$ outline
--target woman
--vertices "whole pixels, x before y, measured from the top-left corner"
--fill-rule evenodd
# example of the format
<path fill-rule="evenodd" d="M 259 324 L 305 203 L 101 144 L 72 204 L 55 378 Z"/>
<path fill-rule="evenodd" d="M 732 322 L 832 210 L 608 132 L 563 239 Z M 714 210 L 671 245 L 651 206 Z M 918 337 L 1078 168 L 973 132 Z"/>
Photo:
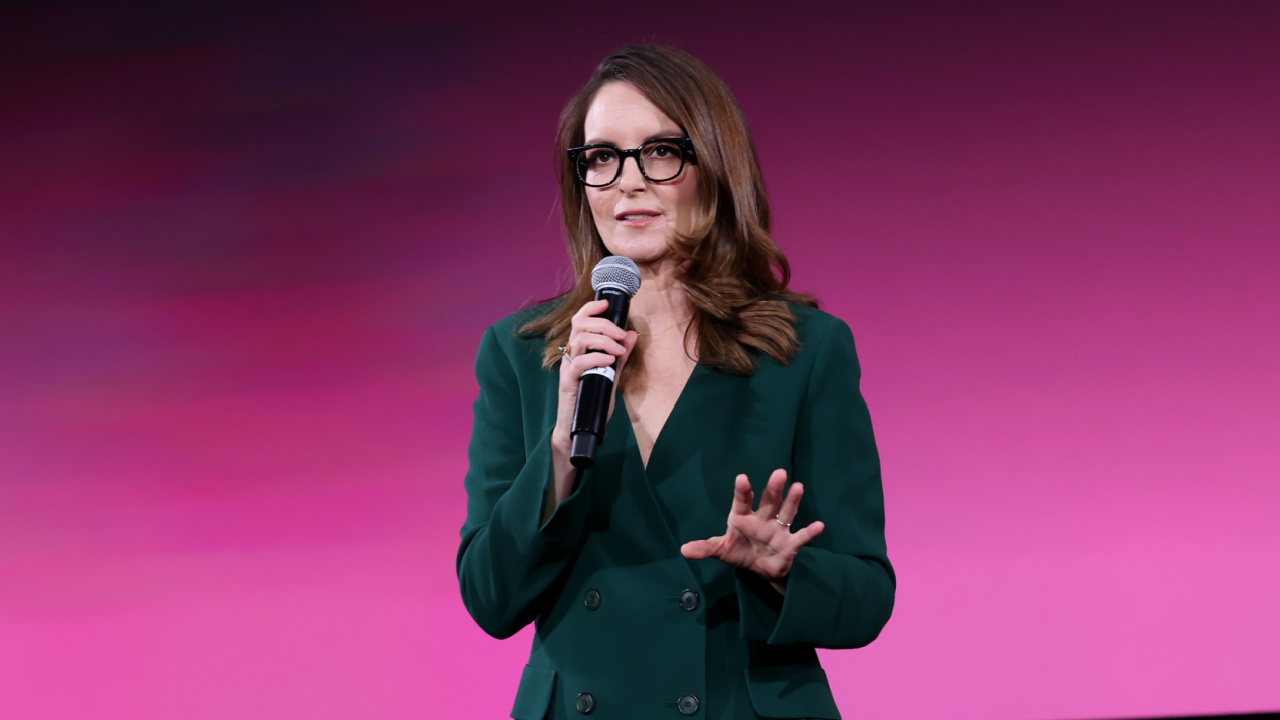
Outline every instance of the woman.
<path fill-rule="evenodd" d="M 477 623 L 494 637 L 508 637 L 532 621 L 538 628 L 511 715 L 521 720 L 579 717 L 838 718 L 839 714 L 813 648 L 861 647 L 876 638 L 892 609 L 896 581 L 885 551 L 879 463 L 866 408 L 858 390 L 859 369 L 849 328 L 787 287 L 789 265 L 768 234 L 768 207 L 748 131 L 730 91 L 708 67 L 679 49 L 652 45 L 624 48 L 606 59 L 562 114 L 557 141 L 562 204 L 578 285 L 560 298 L 506 318 L 485 331 L 475 364 L 479 386 L 466 482 L 469 506 L 456 566 L 465 604 Z M 617 360 L 617 385 L 606 432 L 592 469 L 576 470 L 569 461 L 572 418 L 581 373 Z M 597 317 L 607 303 L 593 300 L 589 270 L 606 255 L 628 256 L 640 267 L 642 283 L 631 303 L 627 329 Z"/>

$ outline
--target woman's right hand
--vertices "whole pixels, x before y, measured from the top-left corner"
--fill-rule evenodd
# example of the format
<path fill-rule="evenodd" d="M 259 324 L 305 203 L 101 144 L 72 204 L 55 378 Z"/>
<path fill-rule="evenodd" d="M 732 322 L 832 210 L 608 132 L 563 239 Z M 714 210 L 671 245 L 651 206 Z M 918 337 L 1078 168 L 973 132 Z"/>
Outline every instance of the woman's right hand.
<path fill-rule="evenodd" d="M 608 300 L 594 300 L 585 304 L 572 318 L 568 343 L 560 364 L 557 419 L 551 438 L 553 461 L 553 481 L 543 519 L 572 491 L 574 469 L 569 461 L 571 450 L 571 434 L 580 378 L 588 368 L 608 366 L 616 360 L 615 378 L 620 378 L 626 361 L 635 345 L 638 335 L 635 331 L 626 331 L 605 318 L 596 316 L 608 308 Z M 617 384 L 616 379 L 611 393 L 607 418 L 612 416 Z"/>

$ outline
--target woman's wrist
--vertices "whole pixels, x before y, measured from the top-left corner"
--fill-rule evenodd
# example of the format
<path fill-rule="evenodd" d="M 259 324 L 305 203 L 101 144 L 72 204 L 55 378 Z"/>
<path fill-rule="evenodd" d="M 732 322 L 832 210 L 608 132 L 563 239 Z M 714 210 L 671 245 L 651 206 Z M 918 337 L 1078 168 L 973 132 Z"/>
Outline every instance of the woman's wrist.
<path fill-rule="evenodd" d="M 572 441 L 569 434 L 560 430 L 558 426 L 552 431 L 550 440 L 553 471 L 553 480 L 561 487 L 572 473 L 573 467 L 570 460 L 572 447 Z"/>
<path fill-rule="evenodd" d="M 572 441 L 570 433 L 558 424 L 552 429 L 550 440 L 553 453 L 562 452 L 567 460 L 569 456 Z"/>
<path fill-rule="evenodd" d="M 571 440 L 567 433 L 563 433 L 558 426 L 551 433 L 550 441 L 552 458 L 551 476 L 545 500 L 542 521 L 546 522 L 559 504 L 570 494 L 574 473 L 574 468 L 570 462 L 571 446 Z"/>

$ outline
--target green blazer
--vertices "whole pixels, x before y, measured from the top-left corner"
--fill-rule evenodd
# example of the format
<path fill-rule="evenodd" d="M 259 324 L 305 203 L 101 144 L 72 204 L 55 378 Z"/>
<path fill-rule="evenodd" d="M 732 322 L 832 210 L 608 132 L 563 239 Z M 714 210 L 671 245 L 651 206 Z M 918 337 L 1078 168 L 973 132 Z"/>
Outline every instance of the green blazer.
<path fill-rule="evenodd" d="M 558 373 L 541 368 L 542 339 L 517 336 L 517 330 L 540 306 L 509 317 L 485 330 L 475 364 L 479 387 L 465 483 L 469 501 L 456 562 L 462 598 L 473 619 L 489 634 L 504 639 L 533 621 L 537 630 L 511 715 L 519 720 L 592 716 L 596 718 L 840 718 L 814 649 L 860 647 L 874 640 L 891 614 L 897 580 L 886 555 L 880 466 L 867 410 L 858 388 L 860 373 L 851 332 L 844 322 L 818 310 L 792 305 L 802 350 L 787 366 L 760 356 L 755 374 L 740 378 L 697 364 L 653 448 L 648 467 L 643 466 L 621 394 L 592 469 L 581 472 L 576 489 L 540 524 L 544 496 L 551 474 L 550 435 L 556 418 Z M 681 543 L 724 533 L 737 473 L 747 473 L 758 498 L 771 471 L 780 467 L 806 486 L 796 526 L 822 519 L 826 530 L 797 554 L 782 597 L 758 576 L 712 559 L 689 561 L 678 552 Z"/>

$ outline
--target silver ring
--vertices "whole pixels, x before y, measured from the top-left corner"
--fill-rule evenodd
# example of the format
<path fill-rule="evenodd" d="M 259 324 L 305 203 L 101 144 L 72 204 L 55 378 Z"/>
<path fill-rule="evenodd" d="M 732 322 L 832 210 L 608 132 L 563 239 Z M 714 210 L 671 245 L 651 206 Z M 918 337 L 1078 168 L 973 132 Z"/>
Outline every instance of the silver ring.
<path fill-rule="evenodd" d="M 572 356 L 567 352 L 567 346 L 559 346 L 559 350 L 560 354 L 571 361 L 573 360 Z"/>
<path fill-rule="evenodd" d="M 785 527 L 790 528 L 793 522 L 782 522 L 779 516 L 775 516 L 775 522 Z"/>

